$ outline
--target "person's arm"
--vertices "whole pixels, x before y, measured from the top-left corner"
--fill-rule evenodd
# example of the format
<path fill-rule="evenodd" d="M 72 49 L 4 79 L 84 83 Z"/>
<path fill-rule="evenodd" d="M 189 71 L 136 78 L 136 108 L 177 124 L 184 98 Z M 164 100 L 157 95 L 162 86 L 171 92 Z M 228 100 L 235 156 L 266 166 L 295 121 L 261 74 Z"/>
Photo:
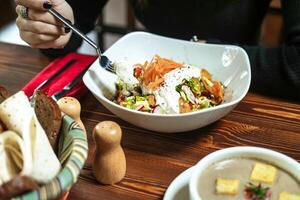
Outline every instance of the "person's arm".
<path fill-rule="evenodd" d="M 84 33 L 88 33 L 89 32 L 94 28 L 96 20 L 102 10 L 102 9 L 108 0 L 90 0 L 87 2 L 85 2 L 77 0 L 68 0 L 67 2 L 69 3 L 73 10 L 75 22 L 75 26 Z M 50 57 L 56 57 L 70 52 L 75 51 L 80 47 L 82 43 L 82 39 L 79 37 L 74 33 L 72 33 L 72 34 L 69 41 L 64 48 L 60 49 L 41 49 L 42 53 Z"/>
<path fill-rule="evenodd" d="M 283 30 L 284 42 L 278 48 L 267 48 L 256 46 L 242 46 L 248 54 L 250 59 L 252 72 L 252 77 L 251 90 L 254 91 L 284 98 L 291 98 L 300 102 L 300 14 L 300 0 L 281 0 L 284 25 Z"/>

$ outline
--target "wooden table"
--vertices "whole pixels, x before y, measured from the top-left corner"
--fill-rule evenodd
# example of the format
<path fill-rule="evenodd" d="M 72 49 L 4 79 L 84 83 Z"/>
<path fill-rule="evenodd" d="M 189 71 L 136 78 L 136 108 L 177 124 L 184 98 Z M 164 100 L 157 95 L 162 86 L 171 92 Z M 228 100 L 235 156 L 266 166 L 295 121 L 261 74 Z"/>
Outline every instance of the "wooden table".
<path fill-rule="evenodd" d="M 173 179 L 183 171 L 196 163 L 206 155 L 216 150 L 228 147 L 249 145 L 269 148 L 284 153 L 300 162 L 300 104 L 274 99 L 251 93 L 227 116 L 215 123 L 204 128 L 179 134 L 169 134 L 147 131 L 131 125 L 112 114 L 107 110 L 90 94 L 81 99 L 82 109 L 82 119 L 87 129 L 89 142 L 89 157 L 76 184 L 72 189 L 69 196 L 71 200 L 82 199 L 86 200 L 91 199 L 162 199 L 165 191 Z M 91 132 L 96 123 L 105 120 L 112 120 L 118 122 L 123 130 L 123 137 L 122 144 L 124 148 L 127 160 L 127 171 L 125 179 L 121 182 L 112 186 L 104 186 L 97 183 L 91 172 L 91 165 L 94 149 L 94 144 L 91 137 Z M 24 47 L 0 43 L 0 84 L 5 86 L 13 93 L 18 91 L 44 67 L 51 61 L 36 50 Z"/>

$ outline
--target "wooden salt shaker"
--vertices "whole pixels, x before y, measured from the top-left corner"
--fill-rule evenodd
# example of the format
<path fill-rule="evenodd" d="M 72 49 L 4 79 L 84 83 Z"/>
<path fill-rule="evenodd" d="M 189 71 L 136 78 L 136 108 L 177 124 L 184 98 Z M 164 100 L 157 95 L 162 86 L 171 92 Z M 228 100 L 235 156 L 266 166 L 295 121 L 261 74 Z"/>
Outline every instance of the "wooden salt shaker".
<path fill-rule="evenodd" d="M 96 146 L 93 163 L 93 171 L 94 175 L 99 182 L 103 184 L 112 184 L 116 183 L 120 181 L 124 178 L 126 170 L 126 160 L 124 152 L 120 144 L 122 135 L 121 127 L 116 123 L 111 121 L 105 121 L 98 123 L 95 127 L 93 131 L 93 136 Z"/>
<path fill-rule="evenodd" d="M 85 128 L 82 122 L 80 117 L 81 109 L 81 105 L 79 101 L 76 98 L 72 97 L 63 97 L 57 101 L 57 103 L 61 111 L 69 116 L 75 120 L 82 129 L 86 132 Z"/>

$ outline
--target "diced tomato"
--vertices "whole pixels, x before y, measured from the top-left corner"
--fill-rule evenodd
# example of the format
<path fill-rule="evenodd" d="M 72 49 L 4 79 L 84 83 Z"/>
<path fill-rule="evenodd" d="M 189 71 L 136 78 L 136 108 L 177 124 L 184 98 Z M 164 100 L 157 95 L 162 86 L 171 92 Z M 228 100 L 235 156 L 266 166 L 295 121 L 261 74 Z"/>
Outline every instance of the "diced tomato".
<path fill-rule="evenodd" d="M 125 101 L 126 96 L 125 96 L 120 93 L 119 94 L 117 98 L 117 102 L 119 103 Z"/>
<path fill-rule="evenodd" d="M 134 68 L 134 77 L 138 78 L 141 77 L 143 71 L 141 67 L 138 65 Z"/>

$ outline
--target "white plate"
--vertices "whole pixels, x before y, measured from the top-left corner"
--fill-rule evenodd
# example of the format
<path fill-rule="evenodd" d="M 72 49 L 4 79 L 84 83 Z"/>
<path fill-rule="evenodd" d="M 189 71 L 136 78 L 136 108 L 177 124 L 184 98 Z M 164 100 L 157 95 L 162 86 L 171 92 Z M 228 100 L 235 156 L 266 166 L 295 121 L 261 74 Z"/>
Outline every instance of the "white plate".
<path fill-rule="evenodd" d="M 185 200 L 189 199 L 189 182 L 190 178 L 192 175 L 194 167 L 191 167 L 184 171 L 172 181 L 165 193 L 163 200 Z"/>

